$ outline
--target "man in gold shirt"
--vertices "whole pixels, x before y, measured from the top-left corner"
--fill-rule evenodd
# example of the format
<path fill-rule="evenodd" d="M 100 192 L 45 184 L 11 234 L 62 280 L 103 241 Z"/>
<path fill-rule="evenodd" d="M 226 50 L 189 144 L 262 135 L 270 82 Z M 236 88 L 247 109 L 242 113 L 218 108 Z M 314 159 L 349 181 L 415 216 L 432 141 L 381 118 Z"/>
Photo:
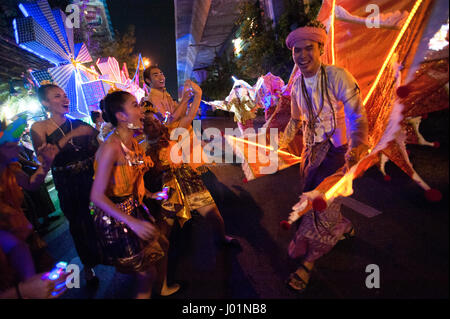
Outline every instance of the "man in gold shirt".
<path fill-rule="evenodd" d="M 149 94 L 145 99 L 150 102 L 163 117 L 167 117 L 166 123 L 169 123 L 186 115 L 189 100 L 191 96 L 192 89 L 190 79 L 185 82 L 181 101 L 177 103 L 166 90 L 165 83 L 165 77 L 159 66 L 151 66 L 144 70 L 144 81 L 150 88 Z"/>

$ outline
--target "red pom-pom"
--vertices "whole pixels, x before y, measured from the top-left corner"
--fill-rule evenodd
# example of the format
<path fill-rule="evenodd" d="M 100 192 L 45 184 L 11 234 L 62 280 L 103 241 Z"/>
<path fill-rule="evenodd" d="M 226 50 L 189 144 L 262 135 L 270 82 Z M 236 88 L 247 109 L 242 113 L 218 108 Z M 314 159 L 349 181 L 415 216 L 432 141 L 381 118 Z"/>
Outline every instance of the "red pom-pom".
<path fill-rule="evenodd" d="M 426 199 L 430 202 L 439 202 L 442 198 L 442 194 L 439 190 L 435 189 L 430 189 L 426 191 L 425 190 L 425 195 Z"/>
<path fill-rule="evenodd" d="M 324 211 L 327 207 L 327 203 L 323 197 L 317 197 L 313 200 L 312 204 L 313 210 L 316 211 Z"/>
<path fill-rule="evenodd" d="M 285 230 L 289 230 L 291 226 L 291 225 L 288 221 L 284 220 L 280 222 L 281 229 L 282 227 Z"/>
<path fill-rule="evenodd" d="M 410 89 L 406 86 L 401 86 L 397 88 L 396 93 L 399 98 L 405 98 L 409 95 L 410 91 Z"/>
<path fill-rule="evenodd" d="M 440 147 L 440 143 L 438 141 L 434 141 L 436 142 L 433 142 L 433 147 L 435 148 L 439 148 Z"/>
<path fill-rule="evenodd" d="M 385 175 L 384 177 L 384 181 L 389 182 L 390 182 L 392 178 L 391 177 L 390 175 Z"/>
<path fill-rule="evenodd" d="M 242 181 L 244 184 L 248 183 L 248 179 L 247 178 L 243 178 Z"/>
<path fill-rule="evenodd" d="M 422 119 L 427 119 L 428 118 L 428 114 L 426 113 L 422 115 L 421 114 Z"/>

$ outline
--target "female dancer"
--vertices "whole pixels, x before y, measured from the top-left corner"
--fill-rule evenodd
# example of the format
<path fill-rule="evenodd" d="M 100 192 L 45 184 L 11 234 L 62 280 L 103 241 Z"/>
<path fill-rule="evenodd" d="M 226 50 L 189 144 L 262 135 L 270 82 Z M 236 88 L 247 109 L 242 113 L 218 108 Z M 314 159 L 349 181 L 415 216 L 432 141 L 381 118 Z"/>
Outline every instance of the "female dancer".
<path fill-rule="evenodd" d="M 150 211 L 142 204 L 144 197 L 149 194 L 144 187 L 143 174 L 154 164 L 140 148 L 134 135 L 137 128 L 142 128 L 143 113 L 134 96 L 127 92 L 121 91 L 116 91 L 109 94 L 102 100 L 101 104 L 104 120 L 112 124 L 115 129 L 108 139 L 101 145 L 96 155 L 95 167 L 95 178 L 91 193 L 91 198 L 94 205 L 92 211 L 99 236 L 105 263 L 115 266 L 118 271 L 137 274 L 139 279 L 136 297 L 140 299 L 151 297 L 152 286 L 155 280 L 158 263 L 164 263 L 167 253 L 168 241 L 160 232 Z M 168 295 L 176 291 L 179 287 L 167 287 L 164 280 L 161 295 Z"/>
<path fill-rule="evenodd" d="M 98 143 L 96 139 L 97 132 L 94 128 L 80 120 L 72 120 L 65 117 L 69 110 L 69 100 L 64 90 L 54 84 L 45 84 L 38 89 L 38 97 L 40 101 L 50 114 L 50 118 L 33 124 L 31 128 L 32 141 L 35 150 L 39 149 L 43 144 L 48 143 L 55 145 L 60 151 L 56 156 L 51 167 L 54 183 L 58 194 L 61 210 L 69 222 L 69 228 L 78 254 L 84 266 L 85 279 L 89 285 L 98 285 L 98 280 L 92 268 L 100 262 L 100 254 L 97 243 L 94 226 L 89 211 L 89 195 L 92 184 L 94 155 L 98 147 Z"/>

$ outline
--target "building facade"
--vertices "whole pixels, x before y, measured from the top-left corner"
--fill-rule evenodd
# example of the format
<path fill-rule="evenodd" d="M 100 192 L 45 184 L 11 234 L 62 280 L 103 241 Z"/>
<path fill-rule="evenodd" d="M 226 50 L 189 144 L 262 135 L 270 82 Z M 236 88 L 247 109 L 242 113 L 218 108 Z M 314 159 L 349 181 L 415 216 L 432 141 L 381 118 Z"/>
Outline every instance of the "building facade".
<path fill-rule="evenodd" d="M 80 27 L 74 29 L 74 36 L 75 42 L 82 42 L 86 44 L 90 52 L 94 55 L 97 50 L 99 49 L 100 43 L 106 43 L 114 39 L 114 33 L 106 0 L 71 0 L 71 3 L 77 5 L 80 13 Z"/>

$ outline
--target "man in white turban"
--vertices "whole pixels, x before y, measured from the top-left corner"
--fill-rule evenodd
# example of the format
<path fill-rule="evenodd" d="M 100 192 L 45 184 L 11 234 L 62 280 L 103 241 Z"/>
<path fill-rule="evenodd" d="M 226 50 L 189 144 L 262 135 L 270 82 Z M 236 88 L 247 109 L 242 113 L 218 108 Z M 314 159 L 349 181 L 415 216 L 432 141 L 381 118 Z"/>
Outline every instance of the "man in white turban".
<path fill-rule="evenodd" d="M 299 28 L 291 32 L 286 39 L 286 45 L 292 52 L 293 60 L 302 73 L 293 84 L 291 95 L 291 118 L 280 141 L 280 148 L 286 148 L 299 129 L 303 130 L 303 144 L 301 174 L 302 191 L 307 192 L 316 188 L 322 181 L 345 165 L 347 169 L 357 163 L 361 155 L 366 153 L 368 146 L 367 136 L 368 124 L 358 85 L 353 76 L 345 69 L 332 65 L 326 65 L 320 62 L 327 36 L 325 29 L 320 22 L 315 21 L 309 26 Z M 288 285 L 298 291 L 304 290 L 309 280 L 309 274 L 316 260 L 332 249 L 337 242 L 345 234 L 355 234 L 352 225 L 340 212 L 340 208 L 317 212 L 311 211 L 303 216 L 296 234 L 289 248 L 289 255 L 294 258 L 303 257 L 302 265 L 289 278 Z"/>

